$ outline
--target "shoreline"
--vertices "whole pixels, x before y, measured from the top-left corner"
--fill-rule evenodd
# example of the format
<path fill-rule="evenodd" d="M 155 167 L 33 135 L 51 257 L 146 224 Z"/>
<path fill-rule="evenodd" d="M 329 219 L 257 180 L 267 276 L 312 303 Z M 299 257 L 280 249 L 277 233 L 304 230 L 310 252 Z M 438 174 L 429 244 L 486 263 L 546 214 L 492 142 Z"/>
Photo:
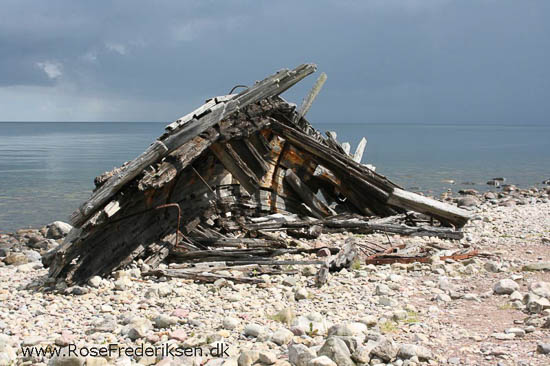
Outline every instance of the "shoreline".
<path fill-rule="evenodd" d="M 49 284 L 44 277 L 47 272 L 39 261 L 0 266 L 0 356 L 23 363 L 21 347 L 61 347 L 73 344 L 83 347 L 113 343 L 122 347 L 155 346 L 209 347 L 220 342 L 229 345 L 230 359 L 196 357 L 175 361 L 154 357 L 71 357 L 71 364 L 86 365 L 191 364 L 200 360 L 210 366 L 225 365 L 316 365 L 341 356 L 339 364 L 417 365 L 422 364 L 460 364 L 547 365 L 549 361 L 550 325 L 550 206 L 548 199 L 550 188 L 519 190 L 511 188 L 493 195 L 468 191 L 458 197 L 447 195 L 444 199 L 472 210 L 473 218 L 464 228 L 465 236 L 461 241 L 443 240 L 439 238 L 390 236 L 392 243 L 420 242 L 440 249 L 462 247 L 478 249 L 483 255 L 459 262 L 434 260 L 430 263 L 379 265 L 364 265 L 330 275 L 327 285 L 319 289 L 311 285 L 316 269 L 311 266 L 294 267 L 294 273 L 265 276 L 268 286 L 234 284 L 230 281 L 217 281 L 213 284 L 199 284 L 186 280 L 140 277 L 146 268 L 138 262 L 106 279 L 95 278 L 87 285 L 67 288 L 60 284 Z M 320 238 L 303 242 L 314 247 L 321 245 L 342 246 L 347 239 L 381 242 L 388 240 L 385 235 L 322 234 Z M 31 248 L 37 253 L 44 244 L 34 229 L 18 233 L 25 241 L 21 248 Z M 64 236 L 62 225 L 58 224 L 41 230 L 49 247 Z M 27 357 L 26 363 L 56 365 L 67 364 L 67 358 Z M 302 260 L 306 256 L 291 256 Z M 1 234 L 3 243 L 7 234 Z"/>

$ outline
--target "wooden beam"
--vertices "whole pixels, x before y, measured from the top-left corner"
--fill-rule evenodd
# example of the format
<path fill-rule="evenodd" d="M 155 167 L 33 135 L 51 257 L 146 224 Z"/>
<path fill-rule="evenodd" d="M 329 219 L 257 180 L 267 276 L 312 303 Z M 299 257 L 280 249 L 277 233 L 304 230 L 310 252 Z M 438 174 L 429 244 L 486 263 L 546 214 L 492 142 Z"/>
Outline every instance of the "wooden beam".
<path fill-rule="evenodd" d="M 257 177 L 248 167 L 240 157 L 228 143 L 216 143 L 210 146 L 210 149 L 225 167 L 249 194 L 254 194 L 259 188 L 259 181 Z"/>
<path fill-rule="evenodd" d="M 285 181 L 293 188 L 303 201 L 310 209 L 317 218 L 321 218 L 335 214 L 333 210 L 332 210 L 316 197 L 314 194 L 307 186 L 291 169 L 287 169 L 285 175 Z"/>
<path fill-rule="evenodd" d="M 327 77 L 326 73 L 325 74 L 323 71 L 308 94 L 304 99 L 301 106 L 296 115 L 295 120 L 298 121 L 307 114 L 313 103 L 323 86 L 326 81 Z"/>
<path fill-rule="evenodd" d="M 363 137 L 359 143 L 353 156 L 353 160 L 358 163 L 361 163 L 362 158 L 366 147 L 367 141 L 365 137 Z"/>
<path fill-rule="evenodd" d="M 471 213 L 458 207 L 441 202 L 421 195 L 396 188 L 394 188 L 387 202 L 388 204 L 414 211 L 426 214 L 433 217 L 447 221 L 459 227 L 464 226 L 471 216 Z"/>
<path fill-rule="evenodd" d="M 349 142 L 343 142 L 341 145 L 344 151 L 347 155 L 350 155 L 351 146 Z"/>

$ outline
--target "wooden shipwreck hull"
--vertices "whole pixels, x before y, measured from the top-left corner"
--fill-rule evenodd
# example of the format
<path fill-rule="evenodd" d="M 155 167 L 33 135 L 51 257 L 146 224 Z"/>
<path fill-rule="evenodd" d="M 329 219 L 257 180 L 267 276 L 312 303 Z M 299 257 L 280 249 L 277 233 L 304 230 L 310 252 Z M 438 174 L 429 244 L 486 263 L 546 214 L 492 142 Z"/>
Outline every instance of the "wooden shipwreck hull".
<path fill-rule="evenodd" d="M 467 222 L 469 213 L 453 206 L 406 191 L 353 158 L 330 134 L 325 138 L 303 117 L 308 108 L 299 110 L 278 95 L 315 71 L 315 65 L 305 64 L 293 70 L 282 70 L 240 93 L 213 98 L 197 109 L 166 127 L 166 131 L 143 154 L 123 166 L 96 178 L 96 188 L 91 197 L 72 216 L 73 229 L 62 245 L 44 257 L 44 262 L 50 269 L 49 275 L 72 284 L 82 283 L 94 275 L 105 275 L 140 258 L 154 268 L 168 257 L 175 261 L 226 260 L 253 261 L 258 258 L 267 258 L 290 251 L 282 242 L 270 239 L 258 240 L 266 230 L 283 228 L 300 231 L 307 236 L 308 223 L 327 229 L 338 227 L 346 229 L 379 230 L 407 233 L 426 231 L 428 235 L 442 235 L 457 239 L 462 234 L 457 230 Z M 384 218 L 412 219 L 410 211 L 427 215 L 436 220 L 441 226 L 414 231 L 400 224 Z M 303 219 L 293 223 L 283 218 L 295 215 Z M 280 214 L 283 219 L 279 220 L 272 214 Z M 267 215 L 270 220 L 259 220 Z"/>

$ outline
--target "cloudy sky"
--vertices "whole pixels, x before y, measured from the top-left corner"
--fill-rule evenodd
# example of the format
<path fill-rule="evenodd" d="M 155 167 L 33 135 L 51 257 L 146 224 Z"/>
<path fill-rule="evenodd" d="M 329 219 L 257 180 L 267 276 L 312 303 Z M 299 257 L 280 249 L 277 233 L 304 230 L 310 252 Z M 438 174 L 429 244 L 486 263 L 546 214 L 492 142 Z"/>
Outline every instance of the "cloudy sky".
<path fill-rule="evenodd" d="M 171 121 L 184 114 L 208 97 L 227 93 L 236 84 L 249 84 L 283 67 L 290 68 L 304 62 L 315 62 L 329 77 L 309 115 L 315 122 L 454 123 L 550 123 L 550 0 L 408 0 L 208 1 L 121 0 L 113 1 L 35 0 L 2 0 L 0 15 L 0 121 Z M 315 79 L 314 75 L 284 96 L 299 103 Z"/>

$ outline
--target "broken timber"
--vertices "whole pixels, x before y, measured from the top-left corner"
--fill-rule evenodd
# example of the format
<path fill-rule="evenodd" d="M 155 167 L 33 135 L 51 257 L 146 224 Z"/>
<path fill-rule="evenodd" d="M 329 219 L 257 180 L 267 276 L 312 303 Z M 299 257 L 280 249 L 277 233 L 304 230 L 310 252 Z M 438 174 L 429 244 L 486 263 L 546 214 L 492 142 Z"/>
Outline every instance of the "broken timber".
<path fill-rule="evenodd" d="M 462 238 L 461 227 L 468 221 L 469 213 L 456 207 L 407 191 L 361 163 L 367 140 L 362 140 L 351 158 L 349 144 L 340 144 L 335 133 L 328 133 L 326 138 L 304 118 L 327 77 L 323 73 L 299 110 L 279 95 L 316 70 L 314 64 L 304 64 L 293 70 L 282 70 L 239 93 L 212 98 L 202 106 L 167 126 L 165 132 L 142 154 L 123 166 L 95 178 L 96 188 L 90 197 L 71 217 L 74 228 L 61 245 L 43 258 L 50 277 L 64 280 L 69 284 L 83 283 L 93 275 L 105 275 L 140 258 L 153 267 L 151 274 L 211 281 L 227 277 L 213 276 L 184 269 L 154 270 L 159 263 L 168 261 L 188 263 L 223 262 L 228 266 L 255 264 L 274 266 L 289 264 L 316 264 L 322 262 L 273 258 L 277 256 L 301 253 L 305 250 L 289 247 L 289 242 L 271 237 L 268 230 L 285 229 L 288 234 L 309 238 L 318 236 L 321 232 L 346 231 L 399 233 L 405 235 L 425 235 L 456 239 Z M 440 226 L 413 219 L 409 211 L 426 214 Z"/>

